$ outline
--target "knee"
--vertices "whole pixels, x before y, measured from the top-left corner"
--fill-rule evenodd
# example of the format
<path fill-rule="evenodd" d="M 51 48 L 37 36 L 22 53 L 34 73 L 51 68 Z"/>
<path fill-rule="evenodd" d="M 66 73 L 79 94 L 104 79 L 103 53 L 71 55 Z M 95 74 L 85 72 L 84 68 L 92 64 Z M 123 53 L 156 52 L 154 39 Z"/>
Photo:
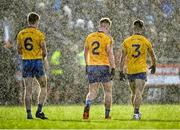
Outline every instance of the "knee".
<path fill-rule="evenodd" d="M 46 82 L 41 81 L 43 82 L 39 83 L 41 88 L 46 88 L 47 87 Z"/>
<path fill-rule="evenodd" d="M 112 95 L 112 89 L 108 88 L 110 89 L 105 89 L 105 95 L 110 96 Z"/>
<path fill-rule="evenodd" d="M 142 93 L 139 91 L 137 91 L 135 95 L 137 97 L 135 98 L 141 99 L 142 97 Z"/>
<path fill-rule="evenodd" d="M 97 93 L 94 89 L 93 91 L 89 91 L 89 92 L 88 96 L 92 99 L 96 98 L 97 94 Z"/>

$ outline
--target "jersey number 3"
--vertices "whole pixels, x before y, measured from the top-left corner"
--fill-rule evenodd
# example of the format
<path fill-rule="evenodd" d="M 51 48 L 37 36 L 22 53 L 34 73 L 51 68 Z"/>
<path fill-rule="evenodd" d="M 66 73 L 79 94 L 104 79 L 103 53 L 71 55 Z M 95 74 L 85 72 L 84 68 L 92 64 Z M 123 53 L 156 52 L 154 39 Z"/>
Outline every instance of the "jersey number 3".
<path fill-rule="evenodd" d="M 27 37 L 24 42 L 25 49 L 29 51 L 31 51 L 33 49 L 32 38 L 31 37 Z"/>
<path fill-rule="evenodd" d="M 141 53 L 139 49 L 140 49 L 140 45 L 138 44 L 134 44 L 131 46 L 135 48 L 135 50 L 136 54 L 133 54 L 132 57 L 137 58 L 139 57 Z"/>
<path fill-rule="evenodd" d="M 92 44 L 93 47 L 92 52 L 93 55 L 99 55 L 98 48 L 100 47 L 100 43 L 98 41 L 94 41 Z"/>

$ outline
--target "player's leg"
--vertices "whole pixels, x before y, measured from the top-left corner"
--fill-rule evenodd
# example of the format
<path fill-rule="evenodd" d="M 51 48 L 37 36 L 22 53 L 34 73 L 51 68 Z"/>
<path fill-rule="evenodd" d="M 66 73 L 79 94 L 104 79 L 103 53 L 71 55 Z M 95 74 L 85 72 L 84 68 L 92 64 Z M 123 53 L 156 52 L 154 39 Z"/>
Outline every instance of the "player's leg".
<path fill-rule="evenodd" d="M 43 112 L 42 111 L 43 106 L 45 102 L 47 94 L 47 79 L 44 68 L 42 60 L 35 60 L 34 63 L 34 74 L 38 82 L 40 87 L 38 97 L 38 105 L 36 113 L 36 117 L 39 118 L 43 119 L 47 119 L 47 118 Z"/>
<path fill-rule="evenodd" d="M 106 119 L 110 119 L 111 118 L 110 115 L 110 110 L 112 102 L 112 89 L 113 83 L 111 79 L 111 75 L 109 66 L 104 65 L 106 66 L 101 66 L 100 69 L 101 69 L 100 73 L 101 77 L 100 75 L 100 81 L 102 82 L 104 90 L 104 97 L 105 101 L 104 99 L 105 103 L 104 101 L 105 105 L 105 117 Z"/>
<path fill-rule="evenodd" d="M 46 100 L 47 92 L 47 78 L 44 74 L 44 76 L 37 78 L 37 80 L 40 86 L 38 97 L 38 105 L 36 113 L 36 117 L 43 119 L 47 119 L 47 117 L 45 117 L 44 113 L 42 111 L 43 106 Z"/>
<path fill-rule="evenodd" d="M 33 69 L 32 61 L 30 60 L 23 60 L 22 63 L 22 69 L 23 83 L 25 88 L 24 91 L 25 91 L 24 94 L 24 100 L 26 108 L 27 114 L 27 119 L 34 119 L 32 118 L 31 109 L 31 101 L 32 89 L 32 85 L 34 78 L 33 80 L 33 75 L 31 70 Z"/>
<path fill-rule="evenodd" d="M 99 83 L 91 83 L 93 84 L 89 84 L 89 91 L 86 97 L 86 106 L 89 107 L 90 107 L 91 103 L 92 100 L 96 98 L 99 85 Z"/>
<path fill-rule="evenodd" d="M 86 97 L 86 101 L 84 109 L 83 118 L 84 119 L 88 119 L 89 117 L 89 112 L 92 100 L 96 98 L 99 85 L 99 83 L 90 83 L 89 86 L 89 91 Z"/>
<path fill-rule="evenodd" d="M 24 98 L 26 109 L 27 115 L 27 119 L 34 119 L 32 118 L 31 107 L 31 100 L 32 90 L 32 86 L 33 78 L 29 77 L 25 78 L 24 79 L 24 83 L 25 89 Z"/>
<path fill-rule="evenodd" d="M 112 101 L 112 81 L 107 82 L 103 83 L 104 91 L 104 95 L 105 109 L 105 118 L 108 119 L 110 118 L 110 113 Z"/>
<path fill-rule="evenodd" d="M 137 119 L 140 119 L 140 114 L 139 110 L 142 100 L 142 95 L 144 90 L 145 84 L 145 80 L 139 79 L 135 79 L 135 91 L 134 106 L 134 116 L 138 116 L 136 117 L 138 118 L 134 117 Z"/>
<path fill-rule="evenodd" d="M 131 93 L 131 102 L 134 108 L 134 104 L 135 92 L 135 81 L 129 81 L 129 85 Z"/>

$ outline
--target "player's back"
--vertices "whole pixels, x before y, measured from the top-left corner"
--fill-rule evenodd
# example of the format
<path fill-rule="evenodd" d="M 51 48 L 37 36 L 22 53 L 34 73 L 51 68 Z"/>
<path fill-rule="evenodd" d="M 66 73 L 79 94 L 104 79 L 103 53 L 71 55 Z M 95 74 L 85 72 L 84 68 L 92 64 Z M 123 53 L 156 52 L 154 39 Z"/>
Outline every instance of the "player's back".
<path fill-rule="evenodd" d="M 148 71 L 147 70 L 147 62 L 146 64 L 147 56 L 148 48 L 152 48 L 151 44 L 144 36 L 140 35 L 133 35 L 129 37 L 123 42 L 123 46 L 126 50 L 127 54 L 127 62 L 126 60 L 127 66 L 127 73 L 130 74 L 134 74 L 144 72 Z"/>
<path fill-rule="evenodd" d="M 108 65 L 109 67 L 110 63 L 108 57 L 107 50 L 107 46 L 112 43 L 112 38 L 108 35 L 102 32 L 96 32 L 92 33 L 87 37 L 85 42 L 85 46 L 88 47 L 88 52 L 87 65 Z"/>
<path fill-rule="evenodd" d="M 45 38 L 44 34 L 40 31 L 37 29 L 33 27 L 30 27 L 26 28 L 19 32 L 17 36 L 17 42 L 22 49 L 22 59 L 42 59 L 42 51 L 41 47 L 44 42 Z"/>

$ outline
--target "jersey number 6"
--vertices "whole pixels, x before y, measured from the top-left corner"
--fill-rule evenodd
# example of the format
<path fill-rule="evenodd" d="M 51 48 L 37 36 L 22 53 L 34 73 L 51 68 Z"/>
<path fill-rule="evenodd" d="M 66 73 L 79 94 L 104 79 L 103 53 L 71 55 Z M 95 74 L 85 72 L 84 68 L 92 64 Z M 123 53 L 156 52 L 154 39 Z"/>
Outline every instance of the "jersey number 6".
<path fill-rule="evenodd" d="M 100 43 L 98 41 L 94 41 L 92 44 L 93 47 L 92 52 L 94 55 L 99 55 L 98 48 L 100 47 Z"/>
<path fill-rule="evenodd" d="M 135 49 L 136 54 L 137 52 L 136 56 L 134 53 L 132 56 L 132 57 L 137 58 L 139 57 L 141 53 L 139 49 L 140 49 L 140 45 L 138 44 L 132 44 L 132 47 L 136 48 Z"/>
<path fill-rule="evenodd" d="M 25 49 L 29 51 L 31 51 L 33 49 L 32 38 L 31 37 L 27 37 L 24 42 Z"/>

